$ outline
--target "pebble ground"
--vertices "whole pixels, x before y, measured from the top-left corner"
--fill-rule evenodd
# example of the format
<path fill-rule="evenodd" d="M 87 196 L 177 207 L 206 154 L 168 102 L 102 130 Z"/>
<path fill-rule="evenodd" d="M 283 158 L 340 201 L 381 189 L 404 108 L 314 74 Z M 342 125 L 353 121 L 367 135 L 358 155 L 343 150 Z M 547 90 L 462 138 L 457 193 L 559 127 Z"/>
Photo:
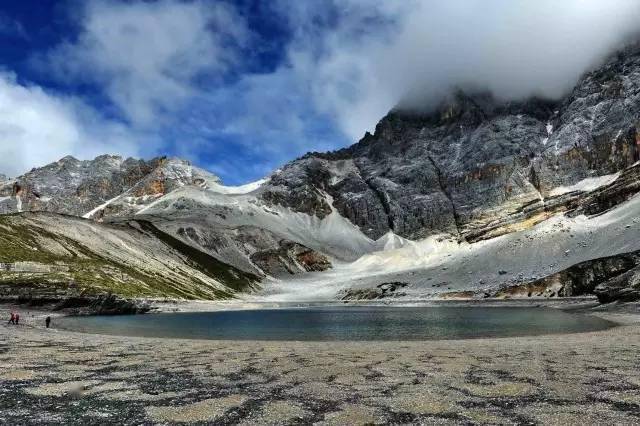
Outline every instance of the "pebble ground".
<path fill-rule="evenodd" d="M 0 325 L 0 424 L 170 424 L 179 423 L 265 425 L 288 424 L 455 424 L 640 425 L 640 315 L 619 316 L 626 324 L 603 332 L 516 338 L 413 342 L 271 342 L 174 340 L 93 335 L 39 328 L 42 317 L 25 315 L 22 326 Z"/>

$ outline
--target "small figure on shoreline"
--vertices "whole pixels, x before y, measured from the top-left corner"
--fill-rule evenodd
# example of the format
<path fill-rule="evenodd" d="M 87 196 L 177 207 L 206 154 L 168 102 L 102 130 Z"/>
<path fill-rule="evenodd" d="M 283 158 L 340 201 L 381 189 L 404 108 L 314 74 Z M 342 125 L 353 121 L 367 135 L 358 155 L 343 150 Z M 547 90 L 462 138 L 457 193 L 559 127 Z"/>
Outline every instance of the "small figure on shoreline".
<path fill-rule="evenodd" d="M 18 313 L 15 313 L 15 325 L 18 325 L 19 323 L 19 321 L 20 317 Z"/>
<path fill-rule="evenodd" d="M 13 312 L 11 312 L 10 319 L 8 323 L 11 324 L 15 324 L 15 313 Z"/>
<path fill-rule="evenodd" d="M 45 320 L 46 326 L 46 328 L 49 328 L 50 326 L 51 320 L 50 316 L 47 316 Z"/>

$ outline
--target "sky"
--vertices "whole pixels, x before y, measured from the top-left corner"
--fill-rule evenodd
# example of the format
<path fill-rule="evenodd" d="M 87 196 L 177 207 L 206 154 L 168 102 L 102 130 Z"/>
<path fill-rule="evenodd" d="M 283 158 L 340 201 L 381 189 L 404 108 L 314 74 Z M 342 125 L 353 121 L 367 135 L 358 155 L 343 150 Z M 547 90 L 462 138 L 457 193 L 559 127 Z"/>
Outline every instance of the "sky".
<path fill-rule="evenodd" d="M 307 0 L 159 0 L 155 1 L 77 0 L 24 0 L 0 2 L 0 172 L 12 177 L 70 154 L 84 160 L 106 153 L 147 158 L 162 155 L 183 157 L 221 177 L 226 184 L 239 184 L 258 179 L 306 152 L 334 150 L 355 143 L 391 109 L 423 110 L 433 108 L 455 90 L 490 90 L 497 98 L 508 100 L 537 96 L 559 98 L 567 94 L 583 73 L 598 65 L 612 51 L 636 37 L 640 19 L 640 3 L 636 0 Z"/>

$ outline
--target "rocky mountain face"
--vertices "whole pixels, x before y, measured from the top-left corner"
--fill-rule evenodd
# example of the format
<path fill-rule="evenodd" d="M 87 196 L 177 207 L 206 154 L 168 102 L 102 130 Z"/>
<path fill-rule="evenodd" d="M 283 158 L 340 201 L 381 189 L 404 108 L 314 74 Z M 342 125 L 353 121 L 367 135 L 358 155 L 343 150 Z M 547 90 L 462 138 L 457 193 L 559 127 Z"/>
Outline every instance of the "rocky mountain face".
<path fill-rule="evenodd" d="M 219 178 L 205 171 L 192 166 L 188 161 L 163 157 L 147 161 L 130 158 L 124 159 L 118 156 L 104 155 L 89 161 L 81 161 L 69 156 L 41 168 L 35 168 L 24 175 L 12 180 L 6 180 L 0 183 L 0 213 L 11 213 L 23 211 L 45 211 L 78 216 L 103 217 L 105 209 L 109 208 L 109 215 L 123 215 L 132 214 L 150 202 L 181 186 L 188 185 L 204 185 L 208 182 L 219 183 Z"/>
<path fill-rule="evenodd" d="M 345 264 L 358 266 L 375 259 L 375 253 L 390 253 L 364 271 L 383 265 L 407 264 L 407 271 L 384 278 L 364 278 L 352 287 L 340 288 L 333 297 L 373 295 L 377 297 L 433 295 L 423 289 L 430 288 L 438 294 L 455 293 L 454 282 L 467 294 L 486 294 L 503 297 L 525 294 L 560 296 L 574 294 L 576 275 L 590 270 L 588 266 L 567 269 L 605 256 L 606 240 L 598 239 L 598 246 L 574 256 L 575 245 L 560 243 L 576 217 L 596 218 L 630 201 L 640 189 L 640 47 L 632 46 L 614 56 L 597 69 L 585 75 L 566 98 L 556 101 L 537 99 L 506 103 L 486 93 L 454 93 L 430 113 L 394 110 L 381 120 L 374 132 L 350 147 L 331 153 L 311 153 L 289 163 L 262 181 L 239 187 L 224 186 L 216 176 L 179 159 L 159 158 L 148 161 L 102 156 L 87 162 L 68 157 L 12 180 L 0 178 L 0 213 L 44 211 L 84 217 L 116 226 L 145 223 L 152 227 L 144 231 L 167 245 L 199 260 L 227 265 L 237 274 L 281 279 L 295 275 L 323 275 L 355 283 L 355 277 L 331 270 L 352 271 Z M 475 250 L 476 243 L 507 234 L 516 241 L 538 225 L 542 226 L 560 216 L 570 222 L 566 227 L 531 235 L 531 240 L 568 247 L 561 262 L 548 262 L 540 252 L 526 252 L 538 262 L 535 267 L 519 259 L 532 270 L 528 277 L 487 270 L 482 274 L 469 270 L 466 276 L 454 275 L 448 259 L 445 273 L 417 261 L 431 258 L 434 247 L 441 247 L 445 257 L 458 250 Z M 626 286 L 615 280 L 624 273 L 637 282 L 635 269 L 615 269 L 588 285 L 590 294 L 621 294 Z M 627 234 L 615 246 L 618 254 L 639 250 Z M 611 231 L 611 223 L 602 224 L 595 219 L 590 224 Z M 428 281 L 436 276 L 447 276 L 436 286 Z M 587 242 L 592 231 L 579 230 Z M 468 259 L 479 270 L 487 266 Z"/>
<path fill-rule="evenodd" d="M 409 239 L 419 239 L 435 233 L 454 233 L 464 240 L 468 235 L 473 240 L 481 229 L 533 216 L 544 211 L 548 200 L 553 204 L 559 188 L 570 186 L 587 179 L 616 173 L 637 162 L 640 154 L 640 56 L 638 48 L 631 48 L 613 58 L 599 69 L 586 75 L 567 98 L 556 103 L 534 99 L 519 103 L 500 103 L 487 94 L 468 95 L 458 91 L 434 113 L 419 114 L 403 111 L 393 111 L 380 121 L 374 134 L 368 134 L 354 146 L 329 154 L 310 154 L 287 165 L 272 181 L 262 196 L 265 200 L 323 218 L 331 212 L 331 195 L 333 207 L 370 237 L 376 239 L 390 231 Z"/>
<path fill-rule="evenodd" d="M 90 161 L 81 161 L 71 157 L 66 157 L 54 163 L 32 170 L 28 173 L 15 179 L 0 182 L 0 213 L 41 212 L 52 212 L 95 220 L 125 224 L 148 207 L 183 188 L 227 197 L 227 192 L 252 190 L 222 186 L 218 177 L 183 160 L 174 158 L 158 158 L 148 161 L 104 155 Z M 292 274 L 329 269 L 331 264 L 327 257 L 302 245 L 263 229 L 247 226 L 239 229 L 215 226 L 207 230 L 206 218 L 211 212 L 211 208 L 192 208 L 188 204 L 172 214 L 155 216 L 154 214 L 147 215 L 147 220 L 156 222 L 177 237 L 196 247 L 199 253 L 207 253 L 213 258 L 257 276 Z M 185 222 L 174 228 L 181 216 L 185 216 Z M 226 211 L 223 202 L 221 208 Z"/>
<path fill-rule="evenodd" d="M 91 161 L 81 161 L 69 156 L 41 168 L 34 169 L 15 180 L 5 181 L 0 190 L 0 212 L 7 213 L 26 211 L 48 211 L 78 216 L 82 216 L 104 200 L 112 198 L 126 190 L 157 167 L 160 160 L 148 162 L 132 159 L 124 160 L 120 157 L 104 155 Z"/>

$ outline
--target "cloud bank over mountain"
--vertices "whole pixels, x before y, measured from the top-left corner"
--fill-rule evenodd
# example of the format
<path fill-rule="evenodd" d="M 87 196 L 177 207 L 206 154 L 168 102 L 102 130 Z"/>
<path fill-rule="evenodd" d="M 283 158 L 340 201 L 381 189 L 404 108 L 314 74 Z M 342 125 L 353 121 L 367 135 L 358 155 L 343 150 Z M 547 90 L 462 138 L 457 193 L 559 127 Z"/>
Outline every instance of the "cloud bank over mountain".
<path fill-rule="evenodd" d="M 311 8 L 305 5 L 290 9 L 289 20 L 298 23 L 300 30 L 290 48 L 290 56 L 294 68 L 301 77 L 308 76 L 317 105 L 332 114 L 347 134 L 354 138 L 361 136 L 364 129 L 371 129 L 382 115 L 395 106 L 422 110 L 438 102 L 454 88 L 490 91 L 499 98 L 516 99 L 534 95 L 552 98 L 560 97 L 575 84 L 579 77 L 635 34 L 640 16 L 640 3 L 632 0 L 616 0 L 604 2 L 597 0 L 539 0 L 535 1 L 503 0 L 372 2 L 353 0 L 335 3 L 336 24 L 331 32 L 319 33 L 307 30 L 316 22 L 328 18 L 324 7 Z"/>
<path fill-rule="evenodd" d="M 640 3 L 635 0 L 536 0 L 369 1 L 361 0 L 274 1 L 267 4 L 250 0 L 227 2 L 160 0 L 155 2 L 94 0 L 68 3 L 66 17 L 74 31 L 59 35 L 54 43 L 27 53 L 43 81 L 26 81 L 5 64 L 0 97 L 2 142 L 0 172 L 14 174 L 69 154 L 84 157 L 103 152 L 151 156 L 164 153 L 185 156 L 219 174 L 229 183 L 239 183 L 259 177 L 305 151 L 336 149 L 356 141 L 392 108 L 429 109 L 455 88 L 490 91 L 503 100 L 533 96 L 560 97 L 588 70 L 619 46 L 633 38 L 640 18 Z M 7 15 L 5 28 L 19 28 L 21 39 L 30 40 L 34 28 Z"/>

